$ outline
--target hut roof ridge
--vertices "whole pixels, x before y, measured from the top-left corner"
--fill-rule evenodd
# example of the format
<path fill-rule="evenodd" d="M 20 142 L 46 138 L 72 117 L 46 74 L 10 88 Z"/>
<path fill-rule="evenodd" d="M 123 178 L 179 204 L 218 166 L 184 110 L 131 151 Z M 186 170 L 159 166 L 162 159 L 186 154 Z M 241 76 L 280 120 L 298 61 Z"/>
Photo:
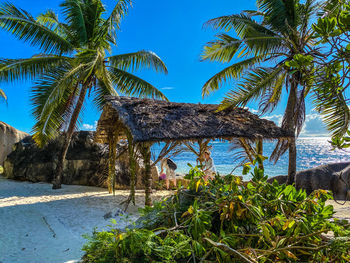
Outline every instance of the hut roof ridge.
<path fill-rule="evenodd" d="M 107 141 L 104 139 L 110 126 L 116 125 L 111 119 L 117 119 L 122 122 L 124 126 L 128 128 L 135 142 L 153 142 L 177 140 L 193 140 L 214 138 L 221 139 L 226 139 L 238 137 L 253 139 L 263 138 L 268 139 L 293 137 L 293 134 L 279 127 L 272 121 L 260 118 L 246 109 L 242 108 L 230 108 L 220 111 L 217 110 L 219 105 L 215 104 L 190 103 L 172 102 L 144 98 L 122 97 L 106 96 L 107 103 L 98 124 L 96 137 L 98 141 Z"/>

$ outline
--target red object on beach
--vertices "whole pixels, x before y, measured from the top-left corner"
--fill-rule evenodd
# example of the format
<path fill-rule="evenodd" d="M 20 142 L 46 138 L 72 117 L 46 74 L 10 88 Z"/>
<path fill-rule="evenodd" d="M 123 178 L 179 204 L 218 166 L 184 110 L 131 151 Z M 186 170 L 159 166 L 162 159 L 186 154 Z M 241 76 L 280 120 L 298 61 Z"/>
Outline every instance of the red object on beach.
<path fill-rule="evenodd" d="M 159 177 L 160 180 L 165 180 L 166 178 L 166 174 L 164 173 L 162 173 Z"/>

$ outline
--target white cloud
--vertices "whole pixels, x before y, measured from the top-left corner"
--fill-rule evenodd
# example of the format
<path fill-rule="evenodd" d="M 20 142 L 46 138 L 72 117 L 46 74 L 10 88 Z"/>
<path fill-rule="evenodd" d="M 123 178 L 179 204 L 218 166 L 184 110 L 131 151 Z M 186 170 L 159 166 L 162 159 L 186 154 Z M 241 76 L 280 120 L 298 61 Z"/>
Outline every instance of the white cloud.
<path fill-rule="evenodd" d="M 320 115 L 317 113 L 312 113 L 306 115 L 305 123 L 302 131 L 301 132 L 301 136 L 329 136 L 329 133 L 325 127 L 325 126 Z"/>
<path fill-rule="evenodd" d="M 96 130 L 97 125 L 97 121 L 95 121 L 94 124 L 83 124 L 82 126 L 82 130 L 84 130 L 91 131 Z"/>
<path fill-rule="evenodd" d="M 173 90 L 176 88 L 174 87 L 165 87 L 161 88 L 161 90 Z"/>
<path fill-rule="evenodd" d="M 306 115 L 305 120 L 304 126 L 300 134 L 300 136 L 308 137 L 311 136 L 329 136 L 329 134 L 322 120 L 321 116 L 313 111 L 310 111 L 314 113 L 311 113 Z M 282 122 L 283 116 L 282 114 L 276 114 L 274 115 L 264 116 L 263 118 L 274 122 L 279 126 L 281 126 Z"/>
<path fill-rule="evenodd" d="M 247 107 L 246 109 L 254 114 L 258 114 L 260 112 L 258 110 L 251 108 Z"/>
<path fill-rule="evenodd" d="M 275 122 L 276 125 L 281 126 L 283 117 L 283 115 L 279 114 L 274 114 L 276 115 L 263 116 L 263 118 L 271 121 Z"/>

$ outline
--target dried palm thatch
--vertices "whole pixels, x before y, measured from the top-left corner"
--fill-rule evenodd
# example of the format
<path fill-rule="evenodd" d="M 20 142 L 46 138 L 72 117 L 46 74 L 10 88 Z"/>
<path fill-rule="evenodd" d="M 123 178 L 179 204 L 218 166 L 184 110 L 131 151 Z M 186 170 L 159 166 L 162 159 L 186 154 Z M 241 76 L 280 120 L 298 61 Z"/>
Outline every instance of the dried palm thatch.
<path fill-rule="evenodd" d="M 250 140 L 263 139 L 286 138 L 294 137 L 291 133 L 278 127 L 271 121 L 263 119 L 245 109 L 239 108 L 232 108 L 221 111 L 217 111 L 218 105 L 212 104 L 177 103 L 150 99 L 144 99 L 124 97 L 115 97 L 109 96 L 105 107 L 98 123 L 96 138 L 97 142 L 106 143 L 108 140 L 108 134 L 111 130 L 115 130 L 117 124 L 123 126 L 131 133 L 134 142 L 185 141 L 204 139 L 218 139 L 245 138 Z"/>

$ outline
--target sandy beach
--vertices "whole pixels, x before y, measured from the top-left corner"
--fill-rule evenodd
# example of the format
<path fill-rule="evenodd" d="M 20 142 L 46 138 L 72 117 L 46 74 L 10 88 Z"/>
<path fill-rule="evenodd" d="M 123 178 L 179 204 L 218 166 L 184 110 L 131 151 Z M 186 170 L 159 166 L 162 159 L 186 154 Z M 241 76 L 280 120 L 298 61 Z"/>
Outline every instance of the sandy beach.
<path fill-rule="evenodd" d="M 51 190 L 51 184 L 22 182 L 14 181 L 0 177 L 0 263 L 39 263 L 43 262 L 58 263 L 67 262 L 71 263 L 78 262 L 83 254 L 81 248 L 86 241 L 81 235 L 91 233 L 94 228 L 107 229 L 111 219 L 103 218 L 107 213 L 112 212 L 119 228 L 123 228 L 138 217 L 137 209 L 145 204 L 142 190 L 136 192 L 136 207 L 131 204 L 125 216 L 115 216 L 116 212 L 120 212 L 120 203 L 128 197 L 129 191 L 117 191 L 115 196 L 108 193 L 105 189 L 94 187 L 67 185 L 63 185 L 62 189 L 56 190 Z M 327 203 L 334 205 L 336 212 L 335 217 L 350 220 L 350 201 L 343 205 L 336 204 L 333 200 Z M 171 193 L 167 191 L 154 191 L 153 199 L 159 199 Z"/>
<path fill-rule="evenodd" d="M 104 219 L 105 215 L 111 211 L 113 215 L 121 209 L 120 203 L 128 198 L 129 191 L 117 191 L 115 196 L 108 193 L 106 189 L 85 186 L 63 185 L 62 189 L 56 190 L 51 190 L 51 184 L 22 182 L 14 181 L 0 177 L 0 263 L 37 263 L 48 262 L 52 263 L 77 262 L 83 254 L 81 248 L 86 241 L 81 235 L 91 233 L 94 228 L 105 229 L 110 225 L 110 219 Z M 144 203 L 143 191 L 136 191 L 136 206 L 130 205 L 126 215 L 112 217 L 117 220 L 117 227 L 123 228 L 138 217 L 137 211 Z M 158 191 L 153 194 L 154 199 L 159 199 L 169 194 L 169 191 Z"/>

